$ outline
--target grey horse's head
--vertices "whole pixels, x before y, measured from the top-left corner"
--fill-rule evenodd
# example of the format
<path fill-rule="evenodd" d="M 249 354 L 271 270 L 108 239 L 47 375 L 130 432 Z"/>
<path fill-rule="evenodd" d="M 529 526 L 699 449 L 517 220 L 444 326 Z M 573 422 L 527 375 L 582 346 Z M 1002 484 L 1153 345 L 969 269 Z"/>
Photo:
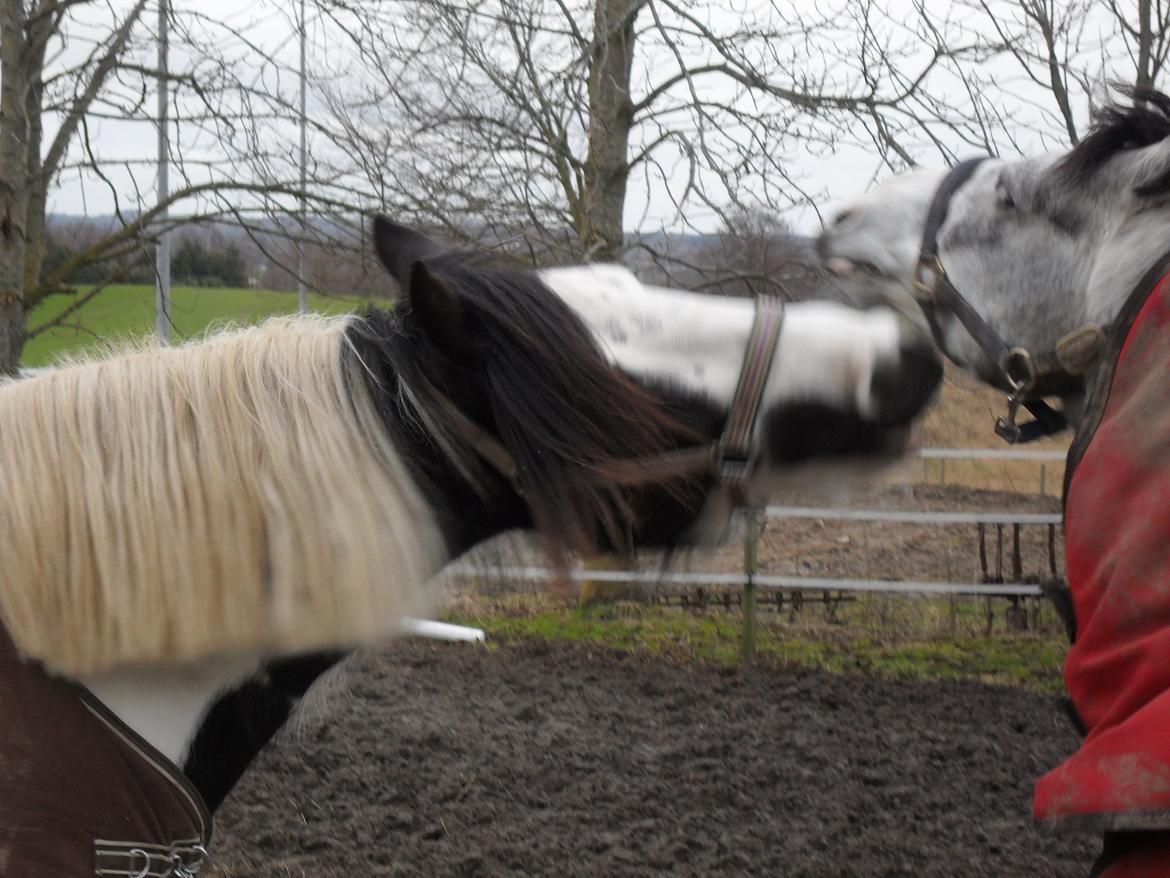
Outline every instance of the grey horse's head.
<path fill-rule="evenodd" d="M 1102 110 L 1090 134 L 1072 152 L 1019 160 L 989 159 L 981 164 L 970 179 L 954 193 L 946 219 L 937 236 L 940 258 L 950 279 L 972 306 L 1012 346 L 1048 351 L 1064 335 L 1088 322 L 1107 323 L 1151 265 L 1170 248 L 1170 97 L 1154 92 L 1129 92 L 1131 102 Z M 867 271 L 911 285 L 929 205 L 946 172 L 914 170 L 879 186 L 841 210 L 819 239 L 818 250 L 827 267 L 839 273 Z M 956 320 L 943 317 L 939 342 L 950 359 L 992 382 L 999 372 Z"/>

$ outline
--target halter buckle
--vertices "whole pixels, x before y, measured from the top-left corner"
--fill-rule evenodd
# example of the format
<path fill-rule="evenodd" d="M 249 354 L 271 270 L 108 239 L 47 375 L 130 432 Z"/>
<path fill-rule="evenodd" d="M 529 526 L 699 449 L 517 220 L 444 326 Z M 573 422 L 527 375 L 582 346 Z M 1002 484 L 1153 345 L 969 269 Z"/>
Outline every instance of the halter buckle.
<path fill-rule="evenodd" d="M 1016 422 L 1020 403 L 1014 395 L 1008 398 L 1008 412 L 1006 416 L 999 416 L 996 420 L 994 429 L 997 436 L 1010 444 L 1015 444 L 1019 441 L 1021 434 L 1021 428 Z"/>
<path fill-rule="evenodd" d="M 736 485 L 745 481 L 750 473 L 751 465 L 751 458 L 750 451 L 744 450 L 739 450 L 728 452 L 721 449 L 718 454 L 716 462 L 718 477 L 722 484 Z"/>
<path fill-rule="evenodd" d="M 995 433 L 1011 445 L 1020 441 L 1021 429 L 1017 422 L 1018 412 L 1036 385 L 1039 377 L 1038 368 L 1033 357 L 1026 349 L 1016 347 L 1005 353 L 1000 366 L 1009 383 L 1012 387 L 1012 392 L 1007 398 L 1008 410 L 1006 416 L 998 417 L 995 424 Z"/>

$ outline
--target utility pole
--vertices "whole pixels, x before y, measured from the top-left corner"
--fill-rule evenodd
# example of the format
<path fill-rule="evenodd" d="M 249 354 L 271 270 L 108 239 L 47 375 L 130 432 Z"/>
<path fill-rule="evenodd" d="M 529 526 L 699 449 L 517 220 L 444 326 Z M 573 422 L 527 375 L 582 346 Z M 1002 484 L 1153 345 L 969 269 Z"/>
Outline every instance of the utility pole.
<path fill-rule="evenodd" d="M 165 205 L 169 195 L 168 162 L 168 99 L 169 95 L 168 72 L 168 36 L 169 0 L 159 0 L 158 47 L 158 198 L 160 205 Z M 166 344 L 170 342 L 171 324 L 170 234 L 165 229 L 159 236 L 156 252 L 156 335 L 161 343 Z M 160 210 L 158 220 L 165 228 L 168 218 L 168 211 L 165 206 Z"/>

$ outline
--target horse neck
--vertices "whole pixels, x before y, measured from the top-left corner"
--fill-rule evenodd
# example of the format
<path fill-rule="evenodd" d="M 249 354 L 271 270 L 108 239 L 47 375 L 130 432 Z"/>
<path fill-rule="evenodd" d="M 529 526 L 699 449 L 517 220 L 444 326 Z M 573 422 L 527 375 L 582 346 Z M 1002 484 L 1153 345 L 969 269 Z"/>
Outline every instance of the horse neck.
<path fill-rule="evenodd" d="M 1100 256 L 1094 263 L 1089 276 L 1086 293 L 1087 320 L 1106 325 L 1115 319 L 1128 298 L 1147 277 L 1148 272 L 1170 251 L 1170 216 L 1151 214 L 1139 218 L 1131 217 L 1113 237 L 1102 247 Z"/>

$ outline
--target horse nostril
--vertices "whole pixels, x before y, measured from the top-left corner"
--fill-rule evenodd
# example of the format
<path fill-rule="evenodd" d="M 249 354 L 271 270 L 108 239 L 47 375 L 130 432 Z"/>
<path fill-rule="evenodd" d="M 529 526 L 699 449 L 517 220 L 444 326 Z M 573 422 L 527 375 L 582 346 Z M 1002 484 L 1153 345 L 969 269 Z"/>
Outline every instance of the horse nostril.
<path fill-rule="evenodd" d="M 905 326 L 903 330 L 897 361 L 880 363 L 874 370 L 871 382 L 871 397 L 876 421 L 880 427 L 894 427 L 907 424 L 917 416 L 931 399 L 941 380 L 943 370 L 941 358 L 930 337 L 916 328 Z"/>

